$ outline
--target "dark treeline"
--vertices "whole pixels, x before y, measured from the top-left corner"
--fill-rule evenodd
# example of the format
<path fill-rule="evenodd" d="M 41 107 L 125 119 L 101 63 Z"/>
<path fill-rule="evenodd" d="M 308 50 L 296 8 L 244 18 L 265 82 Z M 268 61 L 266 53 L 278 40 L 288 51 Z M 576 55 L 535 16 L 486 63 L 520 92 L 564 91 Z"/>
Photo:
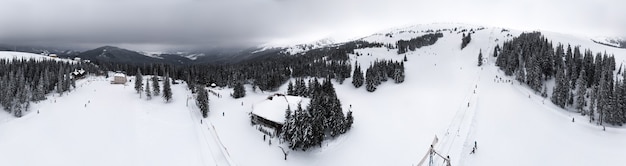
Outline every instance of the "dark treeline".
<path fill-rule="evenodd" d="M 405 75 L 404 72 L 404 61 L 397 62 L 389 60 L 390 61 L 375 61 L 366 71 L 365 76 L 365 80 L 366 90 L 370 92 L 374 92 L 381 83 L 386 81 L 390 78 L 394 80 L 395 83 L 400 83 L 404 82 Z"/>
<path fill-rule="evenodd" d="M 471 35 L 474 31 L 473 30 L 471 31 L 466 36 L 465 33 L 463 33 L 461 47 L 461 49 L 464 49 L 471 41 Z"/>
<path fill-rule="evenodd" d="M 70 73 L 78 69 L 83 69 L 90 73 L 94 73 L 98 70 L 96 66 L 90 64 L 80 63 L 71 63 L 53 60 L 38 60 L 30 59 L 26 60 L 20 59 L 10 60 L 2 59 L 0 62 L 0 87 L 0 103 L 6 111 L 17 117 L 21 117 L 25 112 L 29 111 L 30 102 L 37 102 L 46 99 L 46 94 L 53 93 L 57 93 L 61 95 L 75 87 L 75 79 Z"/>
<path fill-rule="evenodd" d="M 424 35 L 419 37 L 413 38 L 407 41 L 405 40 L 401 40 L 397 41 L 396 46 L 398 50 L 397 52 L 398 54 L 402 54 L 408 52 L 409 50 L 411 51 L 415 51 L 413 50 L 418 49 L 424 46 L 428 46 L 434 44 L 439 38 L 443 37 L 443 33 L 437 32 L 439 33 L 433 33 Z"/>
<path fill-rule="evenodd" d="M 555 46 L 538 32 L 524 33 L 510 41 L 505 42 L 502 47 L 497 57 L 496 65 L 507 75 L 514 75 L 519 82 L 527 85 L 537 93 L 541 92 L 543 97 L 547 97 L 547 88 L 545 83 L 548 79 L 555 78 L 555 84 L 550 100 L 560 107 L 573 109 L 582 114 L 590 117 L 590 121 L 595 121 L 600 125 L 607 123 L 613 125 L 621 125 L 626 123 L 626 78 L 626 73 L 621 74 L 620 68 L 615 75 L 615 58 L 604 53 L 595 54 L 589 50 L 582 51 L 579 46 L 573 47 L 559 44 Z"/>
<path fill-rule="evenodd" d="M 104 70 L 115 71 L 124 71 L 128 75 L 134 75 L 138 68 L 145 74 L 162 76 L 167 75 L 174 79 L 179 79 L 184 80 L 191 84 L 197 84 L 208 85 L 214 82 L 217 86 L 224 87 L 235 87 L 235 85 L 251 84 L 253 88 L 265 91 L 273 91 L 285 83 L 289 78 L 296 77 L 306 77 L 329 78 L 335 79 L 341 83 L 347 78 L 351 77 L 352 67 L 350 63 L 348 54 L 354 53 L 355 49 L 375 47 L 384 47 L 379 43 L 370 43 L 363 41 L 355 41 L 336 46 L 311 50 L 297 55 L 288 55 L 280 53 L 260 59 L 232 64 L 217 65 L 213 64 L 199 64 L 182 66 L 178 66 L 163 64 L 124 64 L 94 61 Z"/>

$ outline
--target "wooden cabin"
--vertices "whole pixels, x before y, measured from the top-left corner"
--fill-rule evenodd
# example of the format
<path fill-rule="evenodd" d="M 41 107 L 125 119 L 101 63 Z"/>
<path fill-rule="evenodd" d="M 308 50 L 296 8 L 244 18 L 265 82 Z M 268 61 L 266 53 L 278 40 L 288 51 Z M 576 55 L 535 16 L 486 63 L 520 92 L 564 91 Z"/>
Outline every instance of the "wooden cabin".
<path fill-rule="evenodd" d="M 269 129 L 273 130 L 273 134 L 276 135 L 280 132 L 285 121 L 285 114 L 287 109 L 292 110 L 292 114 L 296 110 L 299 103 L 304 108 L 308 106 L 310 99 L 296 96 L 291 96 L 280 94 L 275 94 L 268 97 L 264 100 L 253 105 L 251 116 L 251 123 L 254 125 L 259 125 Z"/>

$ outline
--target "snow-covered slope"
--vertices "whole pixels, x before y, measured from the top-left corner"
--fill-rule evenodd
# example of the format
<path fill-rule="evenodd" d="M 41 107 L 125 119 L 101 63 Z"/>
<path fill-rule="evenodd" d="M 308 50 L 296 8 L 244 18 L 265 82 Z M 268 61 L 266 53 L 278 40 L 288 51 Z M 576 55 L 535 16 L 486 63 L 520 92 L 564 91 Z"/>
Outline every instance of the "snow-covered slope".
<path fill-rule="evenodd" d="M 312 42 L 301 44 L 286 44 L 282 41 L 276 42 L 267 43 L 260 46 L 260 49 L 259 49 L 252 53 L 264 51 L 270 49 L 280 48 L 283 49 L 283 53 L 291 55 L 293 55 L 315 49 L 333 45 L 338 43 L 332 38 L 324 38 Z"/>
<path fill-rule="evenodd" d="M 15 119 L 0 110 L 0 161 L 16 165 L 266 165 L 415 165 L 426 155 L 434 137 L 438 140 L 434 147 L 437 152 L 451 157 L 452 165 L 486 166 L 502 165 L 623 165 L 626 161 L 622 156 L 626 151 L 626 129 L 609 127 L 604 131 L 586 118 L 559 108 L 504 75 L 494 64 L 495 59 L 492 55 L 493 47 L 523 32 L 514 30 L 458 24 L 434 24 L 407 27 L 375 34 L 361 39 L 366 41 L 393 44 L 399 39 L 405 40 L 438 31 L 444 34 L 434 45 L 398 55 L 396 49 L 368 48 L 355 50 L 360 56 L 350 54 L 351 64 L 358 62 L 364 70 L 374 61 L 384 59 L 401 60 L 405 55 L 409 59 L 405 63 L 406 77 L 404 83 L 384 82 L 373 94 L 362 88 L 354 88 L 349 77 L 343 84 L 334 83 L 344 111 L 352 110 L 355 119 L 352 129 L 345 134 L 324 142 L 322 146 L 305 152 L 288 150 L 288 157 L 285 161 L 282 149 L 287 145 L 274 138 L 264 139 L 263 133 L 251 125 L 250 116 L 253 106 L 277 92 L 253 91 L 252 87 L 246 86 L 247 96 L 238 100 L 228 97 L 232 89 L 211 88 L 209 117 L 200 123 L 199 113 L 192 100 L 187 103 L 188 94 L 184 84 L 174 85 L 174 102 L 165 105 L 159 97 L 149 101 L 139 99 L 132 86 L 111 85 L 101 78 L 92 78 L 80 83 L 78 90 L 59 98 L 53 97 L 32 107 L 42 113 L 33 112 L 20 119 Z M 619 66 L 626 58 L 626 50 L 595 43 L 587 38 L 550 32 L 541 32 L 550 40 L 599 52 L 613 53 Z M 472 40 L 464 50 L 460 49 L 463 30 L 473 29 Z M 485 58 L 484 67 L 477 67 L 477 55 L 481 49 Z M 469 155 L 475 140 L 478 146 L 476 153 Z M 278 92 L 287 92 L 287 85 L 283 85 Z M 442 165 L 442 160 L 435 156 L 435 164 Z"/>
<path fill-rule="evenodd" d="M 42 54 L 37 54 L 22 52 L 4 51 L 0 51 L 0 59 L 5 59 L 9 60 L 20 59 L 27 60 L 31 59 L 40 60 L 55 60 L 69 62 L 74 62 L 74 60 L 67 59 L 53 58 L 48 56 L 40 55 Z"/>
<path fill-rule="evenodd" d="M 626 40 L 625 38 L 615 37 L 596 37 L 592 39 L 595 42 L 611 46 L 621 48 L 626 48 Z"/>

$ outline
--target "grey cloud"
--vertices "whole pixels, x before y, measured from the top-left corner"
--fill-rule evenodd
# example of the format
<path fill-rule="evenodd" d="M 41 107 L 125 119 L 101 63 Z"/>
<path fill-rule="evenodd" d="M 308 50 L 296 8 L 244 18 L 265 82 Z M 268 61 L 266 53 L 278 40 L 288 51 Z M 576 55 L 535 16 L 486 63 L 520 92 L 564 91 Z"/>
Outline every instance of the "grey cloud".
<path fill-rule="evenodd" d="M 420 23 L 443 22 L 463 22 L 486 25 L 526 29 L 540 29 L 590 35 L 624 35 L 626 11 L 621 8 L 625 3 L 617 0 L 579 1 L 567 1 L 563 0 L 549 1 L 536 0 L 526 1 L 508 1 L 486 0 L 471 1 L 455 0 L 431 1 L 397 0 L 379 1 L 347 0 L 343 1 L 327 0 L 310 1 L 304 0 L 69 0 L 50 1 L 46 0 L 5 0 L 0 7 L 0 43 L 35 43 L 47 45 L 72 45 L 88 47 L 110 44 L 136 45 L 141 46 L 152 45 L 161 47 L 200 46 L 223 43 L 232 44 L 248 44 L 266 42 L 274 39 L 307 37 L 312 38 L 332 35 L 354 37 L 397 26 Z"/>

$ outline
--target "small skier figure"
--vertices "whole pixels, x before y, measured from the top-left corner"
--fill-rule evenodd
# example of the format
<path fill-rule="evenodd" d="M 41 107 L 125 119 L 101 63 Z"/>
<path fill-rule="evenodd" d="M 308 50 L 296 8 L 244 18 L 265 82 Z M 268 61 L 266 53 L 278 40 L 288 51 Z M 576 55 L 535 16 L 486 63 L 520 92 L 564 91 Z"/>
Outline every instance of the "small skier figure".
<path fill-rule="evenodd" d="M 477 149 L 477 141 L 475 141 L 475 146 L 473 147 Z"/>
<path fill-rule="evenodd" d="M 223 116 L 225 116 L 225 113 L 223 111 Z"/>
<path fill-rule="evenodd" d="M 572 122 L 575 122 L 575 120 L 576 119 L 572 118 Z"/>
<path fill-rule="evenodd" d="M 470 154 L 474 154 L 477 148 L 477 141 L 475 141 L 475 145 L 470 153 Z"/>

